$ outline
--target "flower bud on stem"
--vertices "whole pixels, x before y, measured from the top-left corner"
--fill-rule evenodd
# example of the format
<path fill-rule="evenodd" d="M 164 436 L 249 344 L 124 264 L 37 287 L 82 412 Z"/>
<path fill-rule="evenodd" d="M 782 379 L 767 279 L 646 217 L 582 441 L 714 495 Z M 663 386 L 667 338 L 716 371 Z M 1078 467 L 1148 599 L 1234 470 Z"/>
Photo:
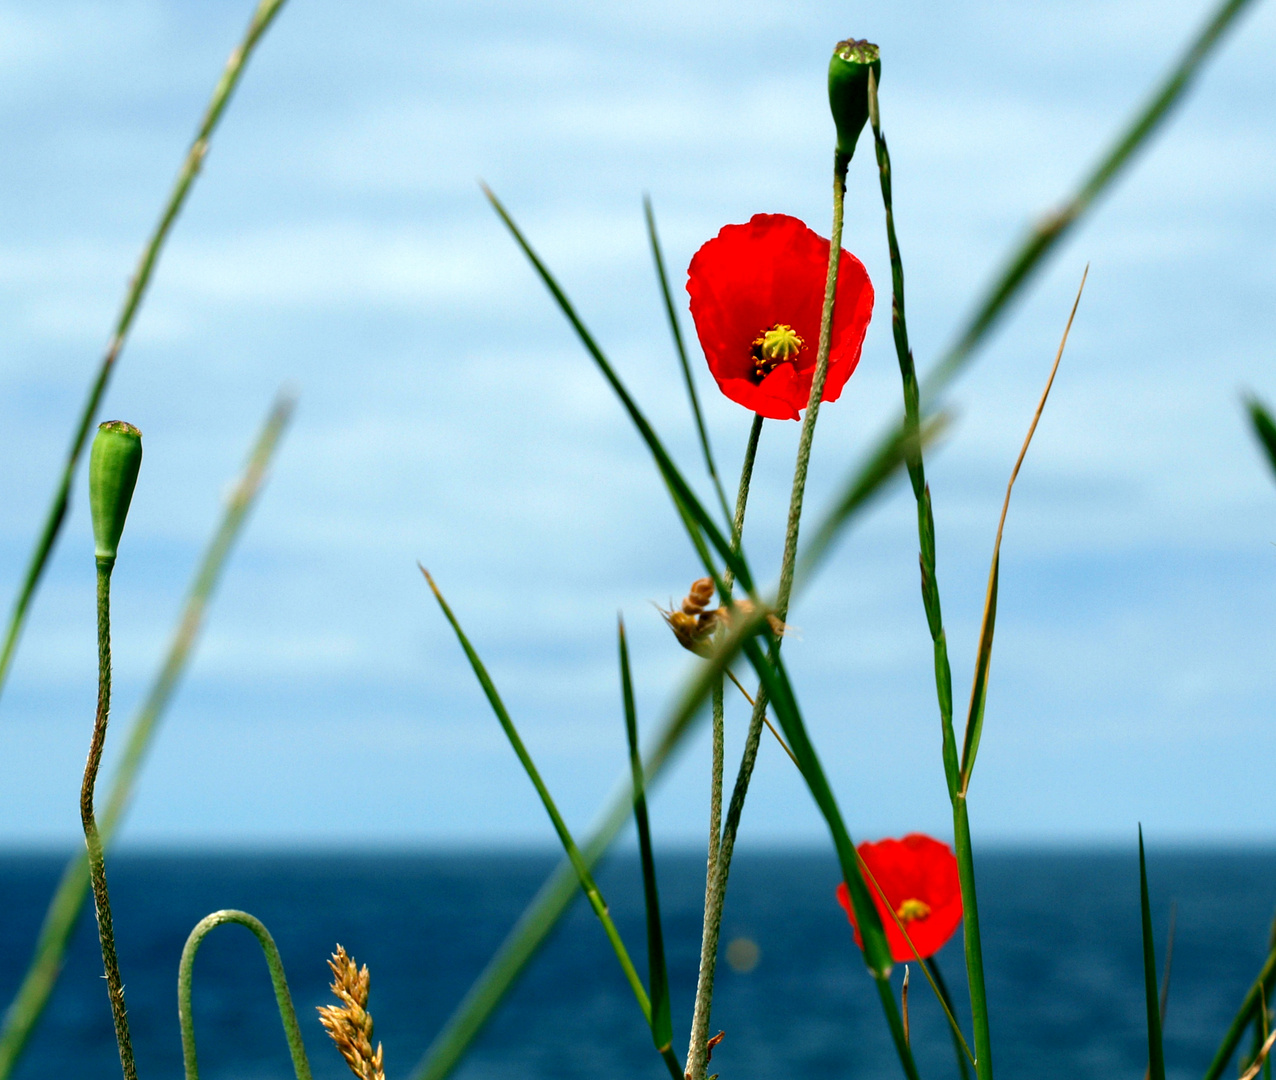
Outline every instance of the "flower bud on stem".
<path fill-rule="evenodd" d="M 869 118 L 868 80 L 871 71 L 876 81 L 880 84 L 881 65 L 879 47 L 864 40 L 848 39 L 837 44 L 830 62 L 828 74 L 828 89 L 830 106 L 837 132 L 837 153 L 848 161 L 853 155 L 858 138 Z"/>
<path fill-rule="evenodd" d="M 124 997 L 123 984 L 118 965 L 102 846 L 94 814 L 94 790 L 102 755 L 109 715 L 111 684 L 110 625 L 110 580 L 141 461 L 141 432 L 136 428 L 119 420 L 101 424 L 90 454 L 89 480 L 97 572 L 97 614 L 99 682 L 95 723 L 81 791 L 81 816 L 85 837 L 101 948 L 124 1080 L 137 1080 Z"/>

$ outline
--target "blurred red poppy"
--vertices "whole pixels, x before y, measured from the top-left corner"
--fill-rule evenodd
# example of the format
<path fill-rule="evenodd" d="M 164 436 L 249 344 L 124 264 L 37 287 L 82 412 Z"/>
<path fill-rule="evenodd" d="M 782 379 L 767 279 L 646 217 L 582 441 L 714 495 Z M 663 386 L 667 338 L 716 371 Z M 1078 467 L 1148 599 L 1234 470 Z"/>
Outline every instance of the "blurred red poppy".
<path fill-rule="evenodd" d="M 725 226 L 698 250 L 689 265 L 687 289 L 699 339 L 713 377 L 726 397 L 770 419 L 796 419 L 808 403 L 816 361 L 830 243 L 792 216 L 758 214 L 746 224 Z M 836 401 L 857 364 L 874 303 L 873 289 L 863 265 L 850 252 L 841 251 L 828 371 L 821 401 Z"/>
<path fill-rule="evenodd" d="M 924 959 L 934 954 L 947 942 L 961 922 L 963 911 L 956 858 L 947 845 L 924 834 L 912 833 L 899 840 L 887 839 L 876 843 L 864 842 L 856 849 L 872 876 L 865 875 L 866 884 L 878 907 L 894 961 L 901 962 L 915 960 L 914 954 L 891 913 L 892 909 L 904 925 L 918 953 Z M 845 882 L 838 886 L 837 897 L 855 929 L 855 941 L 863 946 Z M 892 908 L 887 908 L 882 892 Z M 882 891 L 874 887 L 873 878 Z"/>

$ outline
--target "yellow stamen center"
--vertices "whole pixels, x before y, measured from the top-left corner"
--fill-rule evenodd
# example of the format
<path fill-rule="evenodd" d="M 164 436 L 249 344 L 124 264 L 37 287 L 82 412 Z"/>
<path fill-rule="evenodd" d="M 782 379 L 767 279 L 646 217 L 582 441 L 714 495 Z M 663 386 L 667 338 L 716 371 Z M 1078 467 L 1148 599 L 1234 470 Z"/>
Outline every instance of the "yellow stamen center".
<path fill-rule="evenodd" d="M 931 912 L 930 906 L 922 900 L 915 898 L 908 898 L 898 908 L 896 913 L 900 920 L 906 924 L 912 921 L 928 917 Z"/>
<path fill-rule="evenodd" d="M 754 364 L 754 379 L 759 382 L 781 363 L 795 360 L 804 346 L 804 340 L 787 324 L 777 324 L 753 340 L 751 351 Z"/>

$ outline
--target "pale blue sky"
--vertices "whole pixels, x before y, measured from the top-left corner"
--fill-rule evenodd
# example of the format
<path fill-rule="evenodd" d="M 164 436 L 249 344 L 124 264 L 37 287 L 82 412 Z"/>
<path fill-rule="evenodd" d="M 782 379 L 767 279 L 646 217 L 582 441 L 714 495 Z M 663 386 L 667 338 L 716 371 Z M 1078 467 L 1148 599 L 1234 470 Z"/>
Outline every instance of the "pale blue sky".
<path fill-rule="evenodd" d="M 918 364 L 927 368 L 1013 238 L 1079 177 L 1205 14 L 1200 2 L 907 3 L 368 4 L 291 0 L 250 68 L 163 261 L 102 413 L 142 427 L 147 456 L 115 577 L 116 741 L 158 662 L 217 505 L 278 385 L 300 389 L 298 418 L 213 610 L 204 646 L 160 736 L 125 834 L 132 843 L 550 843 L 548 826 L 414 566 L 429 565 L 480 648 L 569 820 L 583 829 L 625 763 L 612 635 L 618 607 L 629 619 L 643 721 L 650 726 L 690 666 L 651 608 L 684 592 L 697 567 L 635 435 L 478 192 L 479 176 L 503 195 L 689 471 L 698 476 L 695 446 L 645 251 L 640 197 L 652 193 L 679 290 L 690 254 L 722 225 L 761 211 L 793 213 L 826 232 L 831 141 L 822 74 L 833 41 L 852 33 L 883 45 L 882 97 Z M 1160 141 L 1061 252 L 952 396 L 960 420 L 930 465 L 958 705 L 964 701 L 1000 496 L 1085 262 L 1092 273 L 1053 398 L 1022 476 L 1006 532 L 993 680 L 970 813 L 986 840 L 1130 839 L 1138 819 L 1156 839 L 1274 838 L 1276 495 L 1237 408 L 1242 386 L 1276 399 L 1276 73 L 1276 9 L 1260 4 L 1226 45 Z M 0 408 L 14 462 L 0 473 L 0 588 L 7 606 L 125 283 L 248 3 L 0 2 Z M 801 630 L 786 647 L 811 725 L 857 836 L 948 830 L 911 502 L 899 486 L 846 541 L 790 619 Z M 95 688 L 91 541 L 83 497 L 77 500 L 0 706 L 0 843 L 72 843 Z M 845 242 L 867 263 L 880 297 L 860 368 L 817 432 L 810 502 L 814 509 L 898 404 L 883 227 L 870 155 L 852 165 Z M 745 823 L 750 843 L 819 841 L 824 829 L 786 759 L 765 745 Z M 767 425 L 749 525 L 754 566 L 774 574 L 797 425 Z M 655 798 L 658 840 L 699 843 L 704 830 L 706 739 L 698 738 Z M 698 372 L 723 469 L 735 474 L 749 421 Z"/>

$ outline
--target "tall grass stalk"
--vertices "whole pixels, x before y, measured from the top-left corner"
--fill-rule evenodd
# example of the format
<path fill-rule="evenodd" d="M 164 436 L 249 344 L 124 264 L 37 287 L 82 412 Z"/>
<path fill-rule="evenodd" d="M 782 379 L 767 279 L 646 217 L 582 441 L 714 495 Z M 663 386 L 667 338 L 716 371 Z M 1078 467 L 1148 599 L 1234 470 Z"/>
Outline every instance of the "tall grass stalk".
<path fill-rule="evenodd" d="M 286 0 L 260 0 L 242 40 L 233 50 L 219 80 L 156 225 L 142 251 L 106 349 L 73 432 L 63 470 L 15 599 L 0 654 L 0 693 L 4 685 L 34 595 L 58 537 L 68 509 L 73 478 L 116 363 L 124 347 L 164 245 L 207 156 L 211 138 L 254 50 Z"/>

